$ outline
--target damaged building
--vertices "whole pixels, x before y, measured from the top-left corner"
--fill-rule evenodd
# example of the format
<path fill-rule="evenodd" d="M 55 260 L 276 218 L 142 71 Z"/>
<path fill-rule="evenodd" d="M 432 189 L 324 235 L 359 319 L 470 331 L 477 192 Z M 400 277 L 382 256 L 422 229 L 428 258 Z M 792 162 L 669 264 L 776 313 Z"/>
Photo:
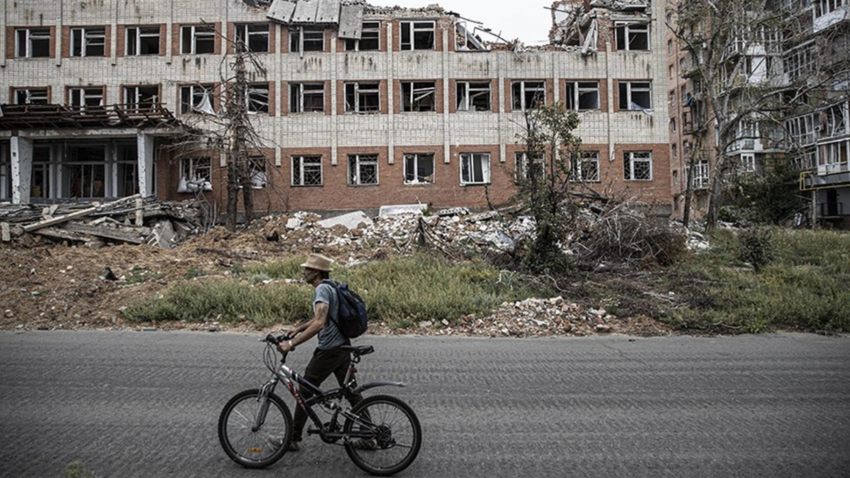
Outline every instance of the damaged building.
<path fill-rule="evenodd" d="M 613 194 L 656 206 L 669 215 L 671 201 L 664 51 L 663 2 L 640 1 L 558 1 L 551 5 L 550 45 L 527 48 L 517 41 L 505 41 L 474 20 L 476 12 L 452 13 L 436 5 L 415 9 L 379 7 L 353 0 L 86 0 L 71 2 L 36 0 L 5 2 L 0 39 L 0 201 L 21 204 L 115 199 L 137 194 L 168 201 L 202 197 L 222 212 L 226 198 L 227 157 L 218 143 L 197 138 L 187 148 L 186 130 L 221 120 L 234 79 L 231 68 L 238 44 L 246 47 L 256 68 L 249 74 L 244 106 L 260 141 L 250 150 L 255 211 L 374 211 L 386 204 L 429 204 L 435 207 L 480 207 L 508 202 L 528 158 L 518 141 L 526 110 L 560 101 L 580 115 L 583 156 L 572 165 L 575 180 L 602 194 Z"/>

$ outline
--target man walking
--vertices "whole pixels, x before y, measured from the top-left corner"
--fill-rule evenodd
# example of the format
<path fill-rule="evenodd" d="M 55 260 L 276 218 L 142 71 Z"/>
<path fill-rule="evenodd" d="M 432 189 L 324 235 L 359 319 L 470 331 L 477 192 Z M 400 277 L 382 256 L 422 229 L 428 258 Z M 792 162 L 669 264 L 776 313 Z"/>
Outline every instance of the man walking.
<path fill-rule="evenodd" d="M 302 344 L 318 334 L 318 345 L 302 376 L 318 387 L 333 372 L 341 387 L 349 366 L 350 354 L 340 348 L 344 345 L 349 345 L 350 341 L 337 328 L 338 312 L 338 299 L 336 291 L 332 286 L 322 282 L 328 279 L 331 271 L 331 259 L 321 254 L 311 254 L 302 266 L 305 281 L 316 288 L 313 303 L 313 318 L 287 331 L 294 339 L 277 344 L 282 354 L 295 350 L 296 346 Z M 304 427 L 308 418 L 306 411 L 299 404 L 295 411 L 292 439 L 288 451 L 296 451 L 300 450 Z M 364 399 L 358 392 L 349 397 L 349 401 L 353 407 Z M 310 392 L 301 386 L 299 392 L 306 398 Z"/>

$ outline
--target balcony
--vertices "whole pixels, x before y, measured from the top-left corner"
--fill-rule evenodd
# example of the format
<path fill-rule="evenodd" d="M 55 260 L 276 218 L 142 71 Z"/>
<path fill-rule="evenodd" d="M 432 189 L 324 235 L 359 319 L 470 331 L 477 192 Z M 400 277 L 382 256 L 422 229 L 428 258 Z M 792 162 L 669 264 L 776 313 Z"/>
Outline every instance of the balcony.
<path fill-rule="evenodd" d="M 822 202 L 817 204 L 818 208 L 818 217 L 824 219 L 831 219 L 840 218 L 845 215 L 843 209 L 843 202 Z"/>

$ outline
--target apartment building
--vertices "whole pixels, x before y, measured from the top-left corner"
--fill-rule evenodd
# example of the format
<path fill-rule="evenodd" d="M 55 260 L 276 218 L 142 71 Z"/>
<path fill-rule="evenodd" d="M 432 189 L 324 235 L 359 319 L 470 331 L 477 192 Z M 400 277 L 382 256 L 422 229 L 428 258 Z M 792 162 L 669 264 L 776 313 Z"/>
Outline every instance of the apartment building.
<path fill-rule="evenodd" d="M 707 212 L 712 175 L 719 174 L 715 163 L 720 149 L 729 158 L 729 166 L 722 175 L 759 175 L 780 162 L 787 162 L 799 168 L 801 197 L 810 197 L 808 216 L 817 223 L 850 226 L 850 212 L 845 209 L 850 193 L 850 126 L 848 111 L 848 53 L 850 49 L 850 20 L 847 0 L 785 0 L 766 4 L 771 10 L 741 12 L 759 27 L 747 28 L 746 22 L 735 31 L 724 31 L 711 27 L 712 15 L 687 15 L 688 10 L 701 8 L 688 0 L 670 0 L 666 14 L 666 23 L 671 26 L 666 34 L 667 72 L 673 217 L 700 218 Z M 732 106 L 721 114 L 734 124 L 733 130 L 723 137 L 718 130 L 717 112 L 712 110 L 706 94 L 711 94 Z M 698 64 L 710 54 L 714 59 L 714 65 Z M 711 45 L 709 38 L 724 38 L 721 45 Z M 706 85 L 704 75 L 716 74 L 710 85 Z M 776 97 L 781 103 L 763 101 L 768 96 Z M 762 112 L 752 105 L 764 105 Z"/>
<path fill-rule="evenodd" d="M 37 1 L 5 3 L 0 39 L 0 201 L 35 203 L 118 198 L 138 193 L 169 201 L 201 196 L 225 210 L 227 157 L 221 148 L 197 138 L 187 147 L 184 127 L 210 125 L 222 117 L 228 91 L 232 90 L 235 39 L 242 41 L 265 74 L 252 69 L 245 94 L 247 112 L 261 142 L 251 150 L 255 211 L 373 211 L 383 205 L 404 204 L 477 208 L 509 202 L 528 159 L 519 140 L 526 111 L 544 103 L 562 102 L 581 116 L 582 158 L 573 164 L 574 180 L 602 194 L 619 194 L 668 214 L 671 202 L 668 136 L 664 75 L 663 29 L 652 20 L 664 15 L 662 2 L 622 2 L 629 7 L 594 9 L 586 2 L 554 2 L 553 44 L 532 48 L 493 37 L 482 25 L 435 5 L 419 9 L 387 8 L 347 0 L 104 0 L 75 2 Z M 567 28 L 559 18 L 570 9 L 581 9 L 593 19 Z M 590 28 L 594 31 L 577 45 L 566 32 Z"/>

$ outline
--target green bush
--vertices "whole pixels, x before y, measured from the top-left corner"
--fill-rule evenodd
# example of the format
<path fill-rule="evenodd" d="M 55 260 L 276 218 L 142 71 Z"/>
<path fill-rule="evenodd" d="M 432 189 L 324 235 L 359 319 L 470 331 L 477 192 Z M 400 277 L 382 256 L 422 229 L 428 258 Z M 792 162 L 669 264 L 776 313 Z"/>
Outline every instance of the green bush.
<path fill-rule="evenodd" d="M 773 244 L 771 242 L 771 231 L 766 228 L 751 228 L 742 230 L 739 234 L 739 260 L 749 263 L 758 271 L 773 260 L 775 255 Z"/>
<path fill-rule="evenodd" d="M 63 471 L 65 478 L 98 478 L 98 476 L 92 472 L 86 470 L 85 464 L 80 460 L 76 460 L 65 467 Z"/>

